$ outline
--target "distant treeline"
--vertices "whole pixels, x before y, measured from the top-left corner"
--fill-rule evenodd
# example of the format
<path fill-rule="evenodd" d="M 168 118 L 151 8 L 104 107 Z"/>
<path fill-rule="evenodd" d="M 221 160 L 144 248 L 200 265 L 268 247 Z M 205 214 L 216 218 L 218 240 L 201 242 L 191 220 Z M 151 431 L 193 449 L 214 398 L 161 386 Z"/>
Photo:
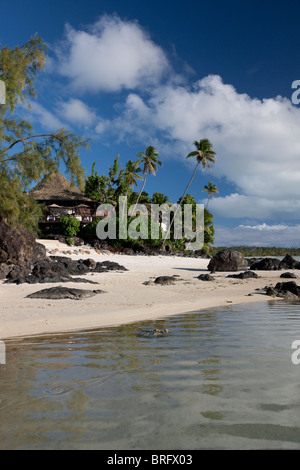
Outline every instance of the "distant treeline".
<path fill-rule="evenodd" d="M 210 254 L 213 255 L 222 250 L 230 248 L 230 249 L 238 251 L 245 257 L 261 257 L 265 256 L 274 257 L 284 257 L 287 253 L 293 256 L 300 256 L 300 248 L 293 248 L 271 247 L 267 247 L 245 246 L 233 246 L 231 247 L 211 247 Z"/>

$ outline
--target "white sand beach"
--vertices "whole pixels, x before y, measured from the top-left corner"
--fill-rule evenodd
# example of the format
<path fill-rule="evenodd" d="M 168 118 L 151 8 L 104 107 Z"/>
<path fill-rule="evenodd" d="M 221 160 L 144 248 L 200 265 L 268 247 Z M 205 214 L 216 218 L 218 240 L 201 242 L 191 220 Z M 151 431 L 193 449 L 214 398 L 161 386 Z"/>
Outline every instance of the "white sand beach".
<path fill-rule="evenodd" d="M 53 284 L 25 284 L 17 285 L 0 283 L 0 339 L 92 329 L 99 329 L 139 321 L 163 318 L 170 315 L 186 313 L 201 309 L 248 302 L 271 301 L 270 297 L 257 290 L 279 282 L 280 271 L 258 271 L 259 279 L 241 279 L 227 278 L 228 272 L 214 273 L 214 281 L 202 281 L 196 278 L 202 273 L 207 273 L 208 260 L 170 256 L 134 256 L 105 254 L 99 254 L 92 248 L 89 253 L 67 254 L 74 259 L 92 258 L 96 261 L 114 261 L 127 268 L 126 272 L 89 273 L 85 277 L 99 283 L 99 285 L 75 283 L 63 283 L 64 286 L 86 289 L 100 289 L 106 292 L 84 300 L 59 300 L 27 299 L 27 295 L 42 289 L 53 287 Z M 145 285 L 144 282 L 163 275 L 170 276 L 180 276 L 174 285 Z M 38 240 L 49 249 L 56 249 L 58 255 L 63 255 L 62 251 L 68 250 L 67 246 L 55 241 Z"/>

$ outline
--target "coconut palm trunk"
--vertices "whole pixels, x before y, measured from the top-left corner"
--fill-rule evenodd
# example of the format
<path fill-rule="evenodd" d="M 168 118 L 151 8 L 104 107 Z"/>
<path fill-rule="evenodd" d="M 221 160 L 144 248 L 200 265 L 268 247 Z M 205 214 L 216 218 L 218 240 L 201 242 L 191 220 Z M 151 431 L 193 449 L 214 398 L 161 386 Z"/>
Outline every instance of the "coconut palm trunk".
<path fill-rule="evenodd" d="M 198 168 L 200 161 L 197 163 L 191 178 L 181 198 L 179 203 L 176 208 L 175 213 L 174 213 L 167 232 L 164 238 L 164 240 L 162 246 L 163 247 L 164 247 L 168 236 L 169 236 L 171 227 L 181 206 L 181 204 L 192 182 L 194 178 Z"/>
<path fill-rule="evenodd" d="M 183 199 L 185 196 L 194 178 L 197 170 L 200 163 L 202 164 L 202 168 L 205 169 L 206 167 L 210 168 L 210 163 L 215 163 L 215 153 L 212 148 L 211 142 L 207 139 L 201 139 L 200 142 L 196 141 L 194 143 L 196 150 L 188 154 L 186 158 L 196 157 L 197 161 L 196 167 L 190 180 L 186 188 L 178 206 L 172 219 L 172 221 L 163 241 L 162 248 L 165 244 L 170 232 L 170 229 L 174 221 Z"/>
<path fill-rule="evenodd" d="M 133 214 L 136 210 L 136 208 L 139 202 L 140 198 L 145 186 L 147 178 L 147 174 L 146 172 L 144 179 L 142 187 L 139 194 L 136 202 L 134 207 Z"/>

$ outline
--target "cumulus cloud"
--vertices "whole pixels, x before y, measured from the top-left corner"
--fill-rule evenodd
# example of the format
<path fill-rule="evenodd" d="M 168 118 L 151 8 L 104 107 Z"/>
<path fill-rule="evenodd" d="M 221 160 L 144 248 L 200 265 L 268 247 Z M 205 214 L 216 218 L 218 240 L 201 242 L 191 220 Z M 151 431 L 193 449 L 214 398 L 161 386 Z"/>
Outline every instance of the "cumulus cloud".
<path fill-rule="evenodd" d="M 146 32 L 136 21 L 123 21 L 117 16 L 104 15 L 93 25 L 87 31 L 77 30 L 68 25 L 66 29 L 65 40 L 56 47 L 56 52 L 59 58 L 59 72 L 70 79 L 75 89 L 86 91 L 100 91 L 115 92 L 125 89 L 133 89 L 155 83 L 160 79 L 169 66 L 167 58 L 162 49 L 154 43 Z"/>
<path fill-rule="evenodd" d="M 217 153 L 216 163 L 209 178 L 219 178 L 228 182 L 234 189 L 234 193 L 224 196 L 220 195 L 209 203 L 215 215 L 240 218 L 250 217 L 259 220 L 297 220 L 300 207 L 300 110 L 287 99 L 279 96 L 268 99 L 258 99 L 237 91 L 231 84 L 224 83 L 219 75 L 209 75 L 188 86 L 174 72 L 162 48 L 153 42 L 147 32 L 136 21 L 125 21 L 116 16 L 104 15 L 94 24 L 84 30 L 75 29 L 70 26 L 66 27 L 65 39 L 56 48 L 59 73 L 70 80 L 73 91 L 114 92 L 127 92 L 121 96 L 123 107 L 117 107 L 117 117 L 97 116 L 79 99 L 72 99 L 63 105 L 61 116 L 71 121 L 92 126 L 97 136 L 114 137 L 119 142 L 123 141 L 150 142 L 159 149 L 161 157 L 183 160 L 193 148 L 193 141 L 208 137 Z M 193 161 L 187 160 L 187 165 L 194 165 Z"/>
<path fill-rule="evenodd" d="M 289 217 L 295 215 L 295 209 L 299 207 L 300 195 L 300 142 L 299 138 L 300 120 L 300 110 L 291 104 L 290 100 L 279 96 L 274 98 L 261 100 L 238 93 L 232 85 L 223 83 L 220 76 L 210 75 L 196 82 L 192 88 L 170 85 L 156 87 L 148 101 L 143 101 L 139 95 L 132 95 L 126 102 L 123 115 L 114 122 L 119 131 L 123 127 L 124 132 L 135 136 L 139 135 L 138 130 L 146 129 L 154 135 L 159 133 L 163 136 L 162 145 L 166 151 L 168 141 L 170 156 L 182 159 L 191 151 L 193 141 L 209 137 L 217 153 L 216 164 L 212 171 L 215 176 L 225 178 L 237 188 L 237 193 L 213 200 L 215 209 L 240 216 L 260 216 L 284 214 Z"/>
<path fill-rule="evenodd" d="M 57 112 L 65 119 L 73 124 L 89 126 L 95 122 L 97 118 L 96 113 L 92 110 L 82 101 L 78 99 L 72 98 L 66 102 L 61 102 L 58 106 Z"/>
<path fill-rule="evenodd" d="M 52 132 L 62 127 L 63 127 L 62 121 L 53 113 L 49 111 L 43 106 L 37 102 L 30 102 L 31 110 L 31 118 L 33 118 L 33 120 L 38 121 L 41 126 L 47 130 L 49 130 Z"/>

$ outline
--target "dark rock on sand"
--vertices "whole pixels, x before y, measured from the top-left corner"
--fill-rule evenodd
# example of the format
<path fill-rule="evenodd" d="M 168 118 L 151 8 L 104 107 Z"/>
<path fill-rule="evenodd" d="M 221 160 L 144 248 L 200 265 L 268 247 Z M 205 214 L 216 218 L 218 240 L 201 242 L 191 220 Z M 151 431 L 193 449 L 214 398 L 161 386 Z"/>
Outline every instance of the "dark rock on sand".
<path fill-rule="evenodd" d="M 200 274 L 198 277 L 199 280 L 206 281 L 213 281 L 214 279 L 214 277 L 209 274 Z"/>
<path fill-rule="evenodd" d="M 266 287 L 266 294 L 273 297 L 282 297 L 286 299 L 287 300 L 300 300 L 300 287 L 296 285 L 297 284 L 293 281 L 290 281 L 286 282 L 281 282 L 277 283 L 275 287 L 269 286 Z"/>
<path fill-rule="evenodd" d="M 283 272 L 280 276 L 280 278 L 297 278 L 297 277 L 294 273 L 286 272 L 284 274 Z"/>
<path fill-rule="evenodd" d="M 59 286 L 60 287 L 53 287 L 48 289 L 44 289 L 34 293 L 27 296 L 27 298 L 36 299 L 51 299 L 56 300 L 63 299 L 82 300 L 105 292 L 101 290 L 87 290 L 71 288 Z"/>
<path fill-rule="evenodd" d="M 157 277 L 154 281 L 155 284 L 164 285 L 168 285 L 175 284 L 177 279 L 175 277 L 171 276 L 159 276 L 161 277 Z"/>
<path fill-rule="evenodd" d="M 219 271 L 236 271 L 248 268 L 248 264 L 247 260 L 243 257 L 241 253 L 233 250 L 226 249 L 219 252 L 215 255 L 213 257 L 210 261 L 208 265 L 208 270 L 212 272 Z"/>
<path fill-rule="evenodd" d="M 300 262 L 295 260 L 291 255 L 287 254 L 286 255 L 282 260 L 280 263 L 280 269 L 300 269 Z"/>
<path fill-rule="evenodd" d="M 251 270 L 279 270 L 281 269 L 280 264 L 280 260 L 279 260 L 276 258 L 265 258 L 253 263 L 250 267 Z"/>
<path fill-rule="evenodd" d="M 13 266 L 6 277 L 6 283 L 13 283 L 17 284 L 28 283 L 30 284 L 56 282 L 87 282 L 95 284 L 94 281 L 79 279 L 71 276 L 80 276 L 91 272 L 98 273 L 112 271 L 126 271 L 127 269 L 117 263 L 108 261 L 96 263 L 94 260 L 90 259 L 73 260 L 67 257 L 59 256 L 51 256 L 50 258 L 38 261 L 32 264 L 29 263 L 23 266 Z"/>
<path fill-rule="evenodd" d="M 247 271 L 237 274 L 228 275 L 227 277 L 230 278 L 246 279 L 253 278 L 258 278 L 259 276 L 255 273 L 252 271 Z"/>

